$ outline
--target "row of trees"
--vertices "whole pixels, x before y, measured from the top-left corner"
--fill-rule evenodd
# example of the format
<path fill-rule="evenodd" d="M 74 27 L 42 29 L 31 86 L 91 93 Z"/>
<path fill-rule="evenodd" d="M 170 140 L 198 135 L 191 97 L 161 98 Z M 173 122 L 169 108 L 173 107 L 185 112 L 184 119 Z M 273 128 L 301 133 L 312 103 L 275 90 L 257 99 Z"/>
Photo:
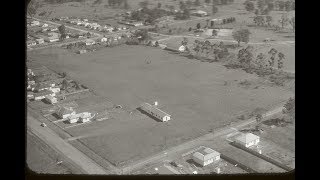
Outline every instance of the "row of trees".
<path fill-rule="evenodd" d="M 266 26 L 271 27 L 271 23 L 273 20 L 271 16 L 264 16 L 258 15 L 253 18 L 254 24 L 256 24 L 258 26 Z M 282 30 L 286 25 L 290 24 L 292 28 L 293 31 L 295 31 L 295 17 L 288 18 L 287 14 L 283 14 L 280 19 L 279 22 L 281 25 Z"/>
<path fill-rule="evenodd" d="M 285 55 L 281 52 L 275 49 L 276 48 L 272 48 L 266 53 L 259 53 L 255 58 L 254 55 L 254 50 L 252 46 L 248 46 L 245 48 L 243 48 L 238 51 L 237 58 L 238 61 L 240 66 L 246 68 L 252 68 L 258 70 L 267 70 L 271 72 L 271 73 L 275 71 L 274 70 L 276 67 L 278 70 L 282 70 L 284 66 L 283 64 L 284 64 Z M 276 65 L 276 61 L 277 59 L 277 63 Z"/>
<path fill-rule="evenodd" d="M 280 11 L 286 10 L 284 11 L 290 11 L 295 9 L 295 2 L 293 1 L 284 1 L 262 0 L 258 0 L 257 3 L 257 8 L 256 10 L 255 5 L 252 1 L 248 0 L 244 2 L 245 9 L 250 12 L 255 12 L 256 15 L 261 14 L 261 15 L 265 15 L 269 14 L 269 12 L 276 9 Z"/>

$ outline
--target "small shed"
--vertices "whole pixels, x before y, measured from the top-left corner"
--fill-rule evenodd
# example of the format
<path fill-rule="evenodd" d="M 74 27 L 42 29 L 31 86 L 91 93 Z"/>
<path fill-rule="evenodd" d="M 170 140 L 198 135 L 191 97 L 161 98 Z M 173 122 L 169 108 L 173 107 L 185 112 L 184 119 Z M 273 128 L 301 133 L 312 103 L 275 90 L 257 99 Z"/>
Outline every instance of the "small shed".
<path fill-rule="evenodd" d="M 245 133 L 247 134 L 243 134 L 235 138 L 235 142 L 239 143 L 240 144 L 246 146 L 244 147 L 249 147 L 255 145 L 257 145 L 260 141 L 260 137 L 251 133 Z"/>
<path fill-rule="evenodd" d="M 80 54 L 83 54 L 87 52 L 87 50 L 83 49 L 80 50 L 76 53 Z"/>
<path fill-rule="evenodd" d="M 193 160 L 197 163 L 202 166 L 205 166 L 212 163 L 217 161 L 220 160 L 220 153 L 210 148 L 204 147 L 193 154 Z"/>
<path fill-rule="evenodd" d="M 163 122 L 169 121 L 171 119 L 171 115 L 170 115 L 154 106 L 148 103 L 143 103 L 140 108 L 144 111 L 151 115 L 152 116 L 158 119 L 159 119 Z"/>

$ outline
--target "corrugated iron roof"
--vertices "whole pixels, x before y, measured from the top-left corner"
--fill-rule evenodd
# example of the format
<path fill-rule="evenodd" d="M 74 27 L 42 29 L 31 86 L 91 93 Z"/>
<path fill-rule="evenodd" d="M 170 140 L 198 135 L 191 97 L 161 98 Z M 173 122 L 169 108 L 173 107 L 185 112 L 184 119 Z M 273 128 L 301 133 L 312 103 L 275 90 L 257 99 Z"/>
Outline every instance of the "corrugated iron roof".
<path fill-rule="evenodd" d="M 205 161 L 213 158 L 220 155 L 220 153 L 210 148 L 202 148 L 202 149 L 194 153 L 193 156 L 201 160 L 201 161 Z"/>
<path fill-rule="evenodd" d="M 141 106 L 142 109 L 144 110 L 148 110 L 157 114 L 164 117 L 165 116 L 172 116 L 167 113 L 148 103 L 143 103 Z"/>
<path fill-rule="evenodd" d="M 251 133 L 245 133 L 247 134 L 243 134 L 235 138 L 237 141 L 241 142 L 246 144 L 251 142 L 255 140 L 260 138 L 260 137 Z"/>

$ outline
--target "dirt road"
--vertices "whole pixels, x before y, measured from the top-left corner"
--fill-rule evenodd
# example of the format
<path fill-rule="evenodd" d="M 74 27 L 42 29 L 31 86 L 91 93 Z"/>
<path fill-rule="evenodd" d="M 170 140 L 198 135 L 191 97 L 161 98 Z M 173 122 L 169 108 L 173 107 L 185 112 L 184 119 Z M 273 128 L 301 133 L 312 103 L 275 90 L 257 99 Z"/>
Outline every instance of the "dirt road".
<path fill-rule="evenodd" d="M 107 174 L 106 170 L 105 170 L 84 154 L 78 150 L 62 139 L 50 129 L 46 127 L 41 127 L 40 124 L 42 124 L 28 113 L 27 118 L 27 125 L 34 134 L 36 135 L 54 149 L 60 152 L 65 155 L 65 156 L 71 160 L 86 172 L 89 174 Z"/>
<path fill-rule="evenodd" d="M 125 167 L 122 170 L 123 174 L 127 174 L 131 172 L 136 169 L 140 168 L 147 165 L 151 163 L 153 164 L 161 161 L 165 158 L 169 158 L 173 157 L 182 151 L 193 147 L 200 146 L 203 142 L 212 140 L 214 138 L 220 137 L 234 132 L 238 130 L 237 129 L 253 123 L 256 122 L 255 118 L 252 118 L 245 121 L 241 121 L 240 123 L 234 124 L 230 127 L 226 127 L 218 130 L 213 133 L 210 133 L 185 143 L 179 145 L 168 149 L 164 151 L 150 157 L 143 159 Z M 280 104 L 280 105 L 273 109 L 263 114 L 263 117 L 268 117 L 278 113 L 282 112 L 283 106 L 285 104 Z"/>

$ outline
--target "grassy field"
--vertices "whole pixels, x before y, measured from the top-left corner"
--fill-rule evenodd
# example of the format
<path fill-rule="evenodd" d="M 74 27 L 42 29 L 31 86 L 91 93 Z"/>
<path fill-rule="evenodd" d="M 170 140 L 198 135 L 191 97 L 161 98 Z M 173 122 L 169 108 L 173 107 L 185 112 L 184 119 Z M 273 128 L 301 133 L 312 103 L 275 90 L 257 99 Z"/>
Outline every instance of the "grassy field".
<path fill-rule="evenodd" d="M 257 80 L 257 77 L 239 70 L 229 70 L 217 63 L 202 63 L 180 57 L 158 49 L 136 46 L 121 46 L 110 49 L 104 49 L 88 55 L 75 55 L 61 49 L 54 48 L 29 52 L 29 56 L 35 61 L 55 70 L 68 72 L 69 76 L 94 90 L 97 94 L 107 98 L 115 104 L 121 104 L 127 111 L 112 113 L 112 119 L 88 124 L 87 126 L 76 127 L 69 130 L 73 136 L 82 136 L 96 131 L 101 132 L 81 140 L 98 154 L 116 164 L 123 161 L 134 160 L 154 153 L 166 147 L 172 146 L 206 133 L 212 128 L 216 128 L 230 123 L 232 116 L 240 112 L 261 107 L 269 108 L 268 106 L 277 104 L 286 100 L 292 96 L 291 92 L 280 88 L 263 85 L 256 89 L 245 89 L 239 86 L 237 82 L 245 79 L 250 80 Z M 172 121 L 168 123 L 160 123 L 136 111 L 131 115 L 127 112 L 137 109 L 142 102 L 152 102 L 157 100 L 162 109 L 172 115 Z M 151 60 L 151 64 L 145 64 L 146 59 Z"/>

